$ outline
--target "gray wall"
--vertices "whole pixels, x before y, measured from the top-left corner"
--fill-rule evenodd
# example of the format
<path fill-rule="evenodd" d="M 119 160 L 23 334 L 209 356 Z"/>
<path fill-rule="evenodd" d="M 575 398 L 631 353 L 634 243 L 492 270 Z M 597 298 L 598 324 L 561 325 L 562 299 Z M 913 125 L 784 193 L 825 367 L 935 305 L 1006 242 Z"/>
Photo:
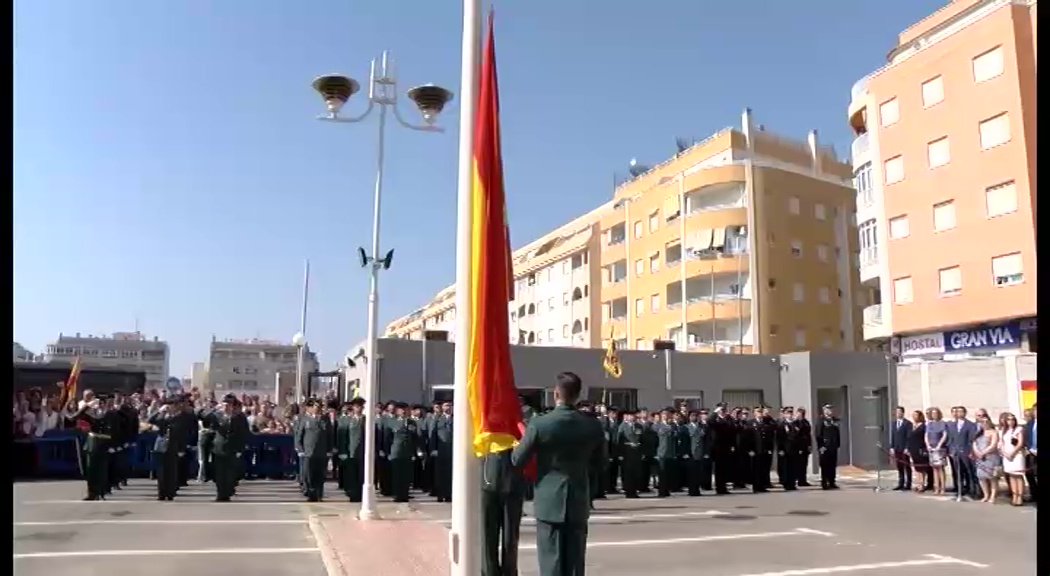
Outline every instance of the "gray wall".
<path fill-rule="evenodd" d="M 625 350 L 618 353 L 623 367 L 622 378 L 608 378 L 601 365 L 605 350 L 530 346 L 511 346 L 517 388 L 549 389 L 559 371 L 576 371 L 594 398 L 603 390 L 636 389 L 638 406 L 653 409 L 671 405 L 675 398 L 700 397 L 707 408 L 724 399 L 740 398 L 742 390 L 761 395 L 762 402 L 774 407 L 786 405 L 809 408 L 811 421 L 819 416 L 819 406 L 827 401 L 836 405 L 836 413 L 843 421 L 843 444 L 839 463 L 871 468 L 879 464 L 878 444 L 885 434 L 890 409 L 896 404 L 896 372 L 881 354 L 833 352 L 794 353 L 781 356 L 687 353 Z M 427 404 L 432 397 L 432 387 L 453 384 L 454 343 L 426 342 L 424 387 L 424 343 L 418 340 L 384 339 L 379 340 L 379 398 Z M 364 378 L 365 363 L 359 360 L 356 367 L 347 370 L 347 379 Z"/>

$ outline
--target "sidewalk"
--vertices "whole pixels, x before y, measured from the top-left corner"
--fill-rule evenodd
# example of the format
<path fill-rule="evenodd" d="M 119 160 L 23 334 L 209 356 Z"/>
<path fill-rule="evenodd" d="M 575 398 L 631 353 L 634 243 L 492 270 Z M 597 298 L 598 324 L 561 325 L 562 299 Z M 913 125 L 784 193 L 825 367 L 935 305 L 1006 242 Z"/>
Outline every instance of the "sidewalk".
<path fill-rule="evenodd" d="M 448 574 L 448 529 L 442 524 L 433 522 L 428 515 L 403 504 L 380 504 L 378 511 L 382 520 L 367 522 L 357 521 L 356 514 L 314 515 L 309 518 L 309 526 L 320 550 L 328 575 L 393 574 L 400 576 Z"/>

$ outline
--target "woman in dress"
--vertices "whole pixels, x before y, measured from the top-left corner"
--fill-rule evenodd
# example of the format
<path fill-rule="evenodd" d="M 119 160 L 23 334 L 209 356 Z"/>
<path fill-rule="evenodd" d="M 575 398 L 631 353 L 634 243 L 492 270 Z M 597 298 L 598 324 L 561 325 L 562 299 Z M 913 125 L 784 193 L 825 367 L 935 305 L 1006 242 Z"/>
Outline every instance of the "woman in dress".
<path fill-rule="evenodd" d="M 930 472 L 930 460 L 925 441 L 926 429 L 926 419 L 922 411 L 917 410 L 912 413 L 913 427 L 907 438 L 905 455 L 910 459 L 913 470 L 913 490 L 917 492 L 925 492 L 927 484 L 927 476 Z"/>
<path fill-rule="evenodd" d="M 1000 415 L 1000 440 L 999 445 L 1003 469 L 1011 494 L 1011 505 L 1020 507 L 1023 503 L 1023 498 L 1025 478 L 1025 452 L 1023 428 L 1018 425 L 1016 417 L 1012 414 L 1007 412 Z"/>
<path fill-rule="evenodd" d="M 939 408 L 933 407 L 928 410 L 928 422 L 926 426 L 925 444 L 929 455 L 930 470 L 933 477 L 933 490 L 935 495 L 944 495 L 946 451 L 944 447 L 947 441 L 947 425 L 943 420 L 943 414 Z"/>
<path fill-rule="evenodd" d="M 999 451 L 999 435 L 992 421 L 985 416 L 978 423 L 982 430 L 982 434 L 973 441 L 972 453 L 976 466 L 977 477 L 984 496 L 981 501 L 994 504 L 997 497 L 999 478 L 1001 473 L 1002 461 Z"/>

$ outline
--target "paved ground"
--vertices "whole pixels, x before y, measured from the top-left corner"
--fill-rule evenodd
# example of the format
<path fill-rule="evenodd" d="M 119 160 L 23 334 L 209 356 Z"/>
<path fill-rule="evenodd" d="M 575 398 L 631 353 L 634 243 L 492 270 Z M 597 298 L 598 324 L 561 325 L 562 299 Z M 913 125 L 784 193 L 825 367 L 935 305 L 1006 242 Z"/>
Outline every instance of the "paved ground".
<path fill-rule="evenodd" d="M 1035 574 L 1036 509 L 965 503 L 898 493 L 873 493 L 870 480 L 854 480 L 835 493 L 809 489 L 794 493 L 744 494 L 716 497 L 625 500 L 615 497 L 602 502 L 590 528 L 589 573 L 611 576 L 658 573 L 662 576 L 695 575 L 698 568 L 712 576 L 800 576 L 841 573 L 902 576 Z M 325 574 L 318 546 L 308 530 L 309 514 L 325 516 L 354 513 L 349 503 L 332 501 L 317 505 L 301 503 L 291 482 L 245 482 L 235 503 L 214 505 L 210 486 L 185 488 L 186 497 L 172 503 L 155 502 L 150 483 L 140 481 L 104 503 L 79 503 L 82 482 L 20 484 L 15 487 L 15 570 L 23 576 L 138 575 L 146 565 L 152 576 L 224 574 L 232 569 L 258 576 L 308 576 Z M 533 523 L 525 519 L 522 540 L 522 576 L 536 576 Z M 421 500 L 409 506 L 416 516 L 441 524 L 449 518 L 449 506 Z"/>

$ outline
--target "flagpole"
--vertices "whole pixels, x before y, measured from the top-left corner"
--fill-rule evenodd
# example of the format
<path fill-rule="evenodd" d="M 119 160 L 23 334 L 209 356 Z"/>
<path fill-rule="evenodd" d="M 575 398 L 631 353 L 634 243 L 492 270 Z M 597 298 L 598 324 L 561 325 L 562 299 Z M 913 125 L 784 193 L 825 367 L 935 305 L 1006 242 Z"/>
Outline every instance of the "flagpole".
<path fill-rule="evenodd" d="M 453 422 L 452 526 L 449 543 L 450 576 L 477 576 L 480 572 L 480 474 L 471 444 L 473 416 L 470 411 L 468 377 L 471 342 L 472 193 L 474 167 L 473 146 L 477 109 L 481 22 L 481 0 L 463 0 L 463 15 L 461 67 L 457 222 L 456 327 L 454 374 L 455 415 Z"/>

